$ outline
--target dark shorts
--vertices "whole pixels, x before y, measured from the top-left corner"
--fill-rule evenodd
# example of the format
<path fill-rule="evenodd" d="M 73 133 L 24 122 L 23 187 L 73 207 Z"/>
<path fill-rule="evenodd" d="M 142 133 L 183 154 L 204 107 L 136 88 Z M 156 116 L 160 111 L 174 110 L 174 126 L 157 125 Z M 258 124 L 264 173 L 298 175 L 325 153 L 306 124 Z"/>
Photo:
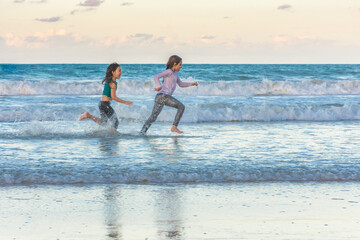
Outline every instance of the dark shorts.
<path fill-rule="evenodd" d="M 106 125 L 111 124 L 111 128 L 112 127 L 116 129 L 118 128 L 119 122 L 116 114 L 114 110 L 110 105 L 110 101 L 100 101 L 99 106 L 100 113 L 101 119 L 101 125 Z"/>

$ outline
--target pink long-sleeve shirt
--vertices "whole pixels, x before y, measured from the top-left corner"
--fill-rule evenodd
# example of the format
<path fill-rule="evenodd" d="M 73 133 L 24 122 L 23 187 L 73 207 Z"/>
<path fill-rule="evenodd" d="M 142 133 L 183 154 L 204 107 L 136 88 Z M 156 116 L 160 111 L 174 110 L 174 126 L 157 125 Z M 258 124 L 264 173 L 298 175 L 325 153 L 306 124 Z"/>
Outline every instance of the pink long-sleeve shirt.
<path fill-rule="evenodd" d="M 159 92 L 159 93 L 163 93 L 168 95 L 172 95 L 176 88 L 176 84 L 177 84 L 181 87 L 187 87 L 191 86 L 192 83 L 190 82 L 182 82 L 178 76 L 177 72 L 173 72 L 171 69 L 167 69 L 167 70 L 154 76 L 156 87 L 162 86 L 162 88 Z M 159 78 L 163 78 L 163 80 L 162 85 L 160 82 Z"/>

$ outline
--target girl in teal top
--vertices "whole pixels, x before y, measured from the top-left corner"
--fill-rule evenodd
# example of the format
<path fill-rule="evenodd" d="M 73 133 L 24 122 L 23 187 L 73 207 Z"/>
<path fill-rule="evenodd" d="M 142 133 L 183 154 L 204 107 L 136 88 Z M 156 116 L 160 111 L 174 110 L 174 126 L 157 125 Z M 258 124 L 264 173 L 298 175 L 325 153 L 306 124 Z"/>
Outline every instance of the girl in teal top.
<path fill-rule="evenodd" d="M 111 87 L 110 87 L 108 82 L 105 82 L 104 87 L 103 93 L 101 93 L 111 99 Z M 117 90 L 117 83 L 115 80 L 116 88 Z M 109 78 L 109 82 L 111 81 Z"/>
<path fill-rule="evenodd" d="M 117 82 L 116 80 L 120 78 L 122 72 L 120 64 L 115 63 L 111 63 L 108 67 L 104 78 L 102 82 L 104 85 L 103 95 L 99 104 L 99 108 L 101 117 L 99 118 L 92 115 L 88 112 L 86 112 L 80 116 L 79 121 L 83 120 L 88 118 L 99 124 L 104 125 L 110 123 L 113 130 L 116 130 L 119 124 L 118 119 L 114 110 L 110 105 L 112 100 L 131 106 L 133 105 L 133 102 L 127 101 L 121 99 L 116 96 Z"/>

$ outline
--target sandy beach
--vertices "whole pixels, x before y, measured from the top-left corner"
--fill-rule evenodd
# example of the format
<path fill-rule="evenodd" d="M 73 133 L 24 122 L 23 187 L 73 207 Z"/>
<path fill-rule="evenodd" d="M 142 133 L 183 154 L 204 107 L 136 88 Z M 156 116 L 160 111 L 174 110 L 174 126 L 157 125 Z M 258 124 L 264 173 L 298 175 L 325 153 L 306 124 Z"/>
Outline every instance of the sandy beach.
<path fill-rule="evenodd" d="M 360 235 L 360 204 L 358 200 L 360 196 L 360 183 L 335 183 L 251 183 L 220 185 L 208 184 L 155 186 L 149 185 L 108 185 L 78 186 L 0 187 L 0 199 L 0 239 L 124 239 L 357 239 Z"/>

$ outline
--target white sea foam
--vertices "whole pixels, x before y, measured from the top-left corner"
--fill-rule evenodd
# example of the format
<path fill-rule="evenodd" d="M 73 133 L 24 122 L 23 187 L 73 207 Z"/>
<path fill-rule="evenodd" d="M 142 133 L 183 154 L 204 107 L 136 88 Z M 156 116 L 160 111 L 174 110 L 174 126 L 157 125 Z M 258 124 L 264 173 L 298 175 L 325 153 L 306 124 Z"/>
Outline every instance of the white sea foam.
<path fill-rule="evenodd" d="M 244 121 L 327 121 L 360 120 L 360 106 L 356 101 L 348 103 L 336 104 L 306 103 L 296 103 L 290 104 L 278 102 L 274 103 L 262 102 L 258 103 L 248 102 L 220 102 L 214 103 L 190 103 L 186 104 L 186 109 L 181 121 L 189 123 L 204 122 L 221 122 Z M 76 121 L 80 115 L 85 110 L 84 106 L 80 109 L 75 103 L 74 107 L 65 109 L 62 107 L 57 108 L 53 107 L 49 108 L 42 106 L 33 105 L 28 107 L 8 108 L 1 111 L 0 118 L 0 122 L 17 122 L 40 121 Z M 150 116 L 153 103 L 152 101 L 136 105 L 130 108 L 121 104 L 114 104 L 113 106 L 119 118 L 123 121 L 138 121 L 143 122 Z M 159 122 L 172 122 L 176 113 L 175 109 L 167 108 L 166 111 L 162 111 L 157 120 Z M 86 109 L 96 116 L 100 114 L 96 104 Z"/>
<path fill-rule="evenodd" d="M 185 95 L 206 96 L 297 96 L 301 95 L 305 96 L 310 95 L 355 95 L 360 94 L 360 80 L 325 81 L 321 80 L 285 81 L 273 81 L 264 79 L 260 82 L 252 81 L 224 81 L 210 82 L 200 81 L 200 86 L 183 89 L 179 87 L 176 91 L 177 94 Z M 98 82 L 60 82 L 50 81 L 46 82 L 22 81 L 4 81 L 0 83 L 0 96 L 13 96 L 36 95 L 100 95 L 103 88 L 102 84 Z M 145 82 L 130 80 L 120 80 L 118 86 L 118 94 L 131 94 L 136 95 L 149 94 L 153 94 L 154 83 L 149 81 Z M 197 80 L 190 77 L 183 81 L 193 81 Z"/>

